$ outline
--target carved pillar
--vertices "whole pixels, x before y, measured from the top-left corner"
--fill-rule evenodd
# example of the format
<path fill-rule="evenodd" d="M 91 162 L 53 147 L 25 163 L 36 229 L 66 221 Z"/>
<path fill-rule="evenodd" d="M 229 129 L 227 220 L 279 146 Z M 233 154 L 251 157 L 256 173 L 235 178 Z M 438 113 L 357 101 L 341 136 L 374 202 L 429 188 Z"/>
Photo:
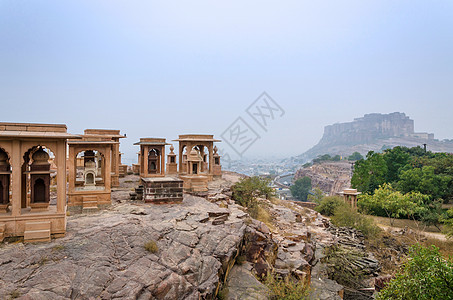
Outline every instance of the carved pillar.
<path fill-rule="evenodd" d="M 11 155 L 12 161 L 11 166 L 12 164 L 12 201 L 11 206 L 12 216 L 19 216 L 21 213 L 21 201 L 22 171 L 21 163 L 22 161 L 22 156 L 20 148 L 20 141 L 16 140 L 13 140 L 12 145 L 12 151 Z"/>
<path fill-rule="evenodd" d="M 61 213 L 65 213 L 66 209 L 66 141 L 59 141 L 57 144 L 56 162 L 57 166 L 57 212 Z"/>

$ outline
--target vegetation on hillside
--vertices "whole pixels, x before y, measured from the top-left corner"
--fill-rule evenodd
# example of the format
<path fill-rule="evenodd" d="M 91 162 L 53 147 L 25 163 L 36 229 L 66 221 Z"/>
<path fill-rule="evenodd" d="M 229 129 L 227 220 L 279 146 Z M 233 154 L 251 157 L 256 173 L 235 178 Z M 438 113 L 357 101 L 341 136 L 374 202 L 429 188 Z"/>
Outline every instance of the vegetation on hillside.
<path fill-rule="evenodd" d="M 441 256 L 438 248 L 434 246 L 426 247 L 416 244 L 410 248 L 409 258 L 402 267 L 400 272 L 389 282 L 385 289 L 379 293 L 378 299 L 445 299 L 453 299 L 453 258 L 446 259 Z"/>
<path fill-rule="evenodd" d="M 439 228 L 441 223 L 445 224 L 445 230 L 453 231 L 452 215 L 448 215 L 442 208 L 442 203 L 447 203 L 453 199 L 453 155 L 448 153 L 438 153 L 426 152 L 420 147 L 409 148 L 405 147 L 396 147 L 392 149 L 386 149 L 381 153 L 369 152 L 366 157 L 356 162 L 351 182 L 352 186 L 363 193 L 359 198 L 359 206 L 362 211 L 379 216 L 385 216 L 391 218 L 406 218 L 421 221 L 426 225 L 433 225 Z"/>
<path fill-rule="evenodd" d="M 252 218 L 257 219 L 265 223 L 269 226 L 271 226 L 270 217 L 268 213 L 264 207 L 259 204 L 258 198 L 264 198 L 269 199 L 275 195 L 274 191 L 269 185 L 271 180 L 267 178 L 263 178 L 256 176 L 251 177 L 243 178 L 238 182 L 231 187 L 233 194 L 233 199 L 240 205 L 246 207 L 248 212 Z"/>
<path fill-rule="evenodd" d="M 297 200 L 302 201 L 307 201 L 307 198 L 312 187 L 311 178 L 306 176 L 296 180 L 292 186 L 290 188 L 291 193 Z"/>

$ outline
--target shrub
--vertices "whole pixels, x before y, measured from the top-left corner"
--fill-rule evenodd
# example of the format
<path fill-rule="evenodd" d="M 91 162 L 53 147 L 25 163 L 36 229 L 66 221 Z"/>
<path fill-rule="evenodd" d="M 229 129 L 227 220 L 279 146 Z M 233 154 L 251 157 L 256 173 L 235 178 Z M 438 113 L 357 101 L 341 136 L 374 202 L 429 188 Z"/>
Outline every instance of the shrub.
<path fill-rule="evenodd" d="M 224 285 L 219 291 L 217 295 L 217 299 L 221 300 L 225 300 L 228 299 L 228 295 L 229 291 L 228 287 Z"/>
<path fill-rule="evenodd" d="M 297 281 L 292 279 L 288 276 L 283 279 L 276 278 L 275 276 L 268 273 L 266 277 L 265 284 L 270 290 L 270 299 L 281 300 L 279 299 L 286 300 L 293 300 L 308 299 L 308 290 L 306 284 L 302 281 Z"/>
<path fill-rule="evenodd" d="M 254 203 L 257 197 L 263 197 L 268 199 L 274 195 L 273 189 L 269 186 L 270 180 L 268 179 L 263 179 L 259 177 L 255 176 L 254 177 L 244 178 L 242 179 L 231 187 L 233 194 L 233 198 L 236 202 L 245 207 L 250 207 L 256 203 Z"/>
<path fill-rule="evenodd" d="M 453 299 L 453 262 L 452 258 L 445 260 L 441 255 L 438 248 L 434 246 L 426 247 L 416 244 L 410 248 L 409 258 L 402 268 L 401 272 L 395 276 L 379 294 L 377 299 L 446 299 L 444 300 Z"/>
<path fill-rule="evenodd" d="M 149 252 L 152 253 L 157 253 L 158 251 L 159 250 L 157 245 L 155 241 L 153 240 L 151 240 L 149 241 L 144 244 L 144 248 Z"/>
<path fill-rule="evenodd" d="M 327 196 L 322 199 L 320 203 L 315 209 L 320 213 L 323 215 L 327 216 L 331 216 L 333 215 L 336 208 L 340 206 L 346 206 L 343 199 L 341 197 L 337 196 Z"/>
<path fill-rule="evenodd" d="M 341 227 L 351 227 L 361 231 L 365 237 L 370 238 L 376 237 L 381 230 L 374 222 L 371 218 L 361 214 L 356 211 L 345 205 L 342 205 L 335 208 L 333 217 L 331 219 L 332 223 L 336 226 Z"/>
<path fill-rule="evenodd" d="M 246 261 L 246 257 L 245 255 L 241 255 L 237 257 L 236 262 L 237 265 L 243 265 Z"/>

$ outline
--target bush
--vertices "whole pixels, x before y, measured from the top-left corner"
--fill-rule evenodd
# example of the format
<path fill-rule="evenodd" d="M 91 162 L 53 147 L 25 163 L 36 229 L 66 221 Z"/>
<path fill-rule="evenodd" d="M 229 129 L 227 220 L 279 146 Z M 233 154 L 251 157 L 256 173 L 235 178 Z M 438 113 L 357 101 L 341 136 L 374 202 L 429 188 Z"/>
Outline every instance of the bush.
<path fill-rule="evenodd" d="M 323 215 L 327 216 L 331 216 L 333 215 L 336 208 L 340 206 L 347 206 L 344 202 L 343 198 L 342 198 L 338 196 L 327 196 L 322 199 L 320 203 L 315 209 L 320 213 Z"/>
<path fill-rule="evenodd" d="M 153 240 L 149 240 L 151 241 L 146 242 L 144 246 L 144 247 L 148 252 L 153 253 L 157 253 L 158 251 L 158 247 L 155 241 Z"/>
<path fill-rule="evenodd" d="M 434 246 L 426 247 L 416 244 L 410 248 L 409 259 L 403 266 L 401 272 L 395 276 L 383 290 L 378 294 L 378 299 L 445 299 L 443 300 L 453 299 L 453 262 L 452 258 L 445 260 L 441 255 L 438 248 Z"/>
<path fill-rule="evenodd" d="M 242 179 L 231 187 L 233 194 L 233 199 L 239 204 L 245 207 L 251 207 L 255 205 L 255 201 L 257 197 L 263 197 L 267 199 L 275 195 L 273 189 L 269 186 L 270 180 L 268 179 L 263 179 L 254 175 L 253 177 L 244 178 Z"/>
<path fill-rule="evenodd" d="M 308 299 L 308 290 L 306 284 L 302 281 L 297 281 L 292 279 L 288 276 L 283 279 L 276 278 L 274 275 L 268 274 L 264 283 L 269 288 L 270 292 L 270 299 L 281 300 L 279 299 L 288 300 L 293 300 Z"/>
<path fill-rule="evenodd" d="M 361 231 L 365 237 L 370 238 L 376 237 L 381 230 L 374 222 L 371 218 L 361 214 L 356 211 L 345 205 L 343 205 L 335 208 L 334 214 L 331 220 L 334 225 L 338 227 L 351 227 Z"/>

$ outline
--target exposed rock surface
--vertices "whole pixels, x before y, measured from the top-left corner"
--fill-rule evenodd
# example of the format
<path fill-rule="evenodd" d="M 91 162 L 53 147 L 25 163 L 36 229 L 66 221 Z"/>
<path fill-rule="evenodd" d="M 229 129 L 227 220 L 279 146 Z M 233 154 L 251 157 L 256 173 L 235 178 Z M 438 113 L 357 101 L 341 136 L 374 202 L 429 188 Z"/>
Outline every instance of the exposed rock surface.
<path fill-rule="evenodd" d="M 0 299 L 5 299 L 14 294 L 19 294 L 24 299 L 188 299 L 212 298 L 218 285 L 219 277 L 223 276 L 236 253 L 243 238 L 246 226 L 243 220 L 237 217 L 243 212 L 232 206 L 229 210 L 229 215 L 221 225 L 213 225 L 214 218 L 208 215 L 221 215 L 225 212 L 214 204 L 193 196 L 187 196 L 181 205 L 139 205 L 123 204 L 115 205 L 111 210 L 88 216 L 69 217 L 66 237 L 44 244 L 39 245 L 16 243 L 5 245 L 0 249 Z M 158 250 L 155 254 L 145 250 L 144 244 L 151 240 L 157 241 Z"/>
<path fill-rule="evenodd" d="M 222 286 L 226 283 L 229 299 L 266 299 L 270 291 L 256 279 L 262 277 L 269 272 L 281 278 L 288 276 L 312 284 L 312 292 L 319 292 L 316 299 L 337 299 L 343 287 L 327 279 L 320 259 L 323 248 L 337 242 L 355 243 L 332 229 L 327 229 L 330 225 L 328 220 L 315 211 L 286 201 L 274 202 L 264 199 L 257 199 L 269 214 L 269 222 L 264 223 L 250 218 L 245 209 L 232 201 L 230 186 L 242 176 L 230 173 L 221 180 L 212 181 L 208 191 L 199 196 L 185 195 L 183 203 L 155 205 L 128 200 L 131 187 L 127 185 L 112 192 L 112 206 L 108 209 L 89 215 L 69 216 L 66 237 L 42 244 L 26 244 L 20 243 L 0 244 L 0 299 L 21 295 L 21 299 L 213 299 Z M 145 250 L 145 244 L 154 240 L 158 251 Z M 245 257 L 246 263 L 239 266 L 234 264 L 238 255 Z M 127 179 L 131 185 L 137 179 Z M 353 238 L 360 235 L 354 232 Z"/>
<path fill-rule="evenodd" d="M 249 300 L 264 299 L 268 299 L 269 291 L 267 287 L 259 281 L 256 278 L 251 272 L 251 264 L 246 263 L 242 265 L 235 265 L 232 269 L 229 276 L 228 285 L 228 292 L 227 299 L 234 300 Z"/>
<path fill-rule="evenodd" d="M 304 168 L 298 170 L 294 176 L 294 180 L 306 176 L 311 178 L 312 182 L 312 187 L 321 189 L 325 193 L 331 195 L 335 195 L 344 189 L 349 187 L 351 178 L 351 164 L 348 162 L 341 161 L 337 162 L 325 162 L 317 164 Z"/>

